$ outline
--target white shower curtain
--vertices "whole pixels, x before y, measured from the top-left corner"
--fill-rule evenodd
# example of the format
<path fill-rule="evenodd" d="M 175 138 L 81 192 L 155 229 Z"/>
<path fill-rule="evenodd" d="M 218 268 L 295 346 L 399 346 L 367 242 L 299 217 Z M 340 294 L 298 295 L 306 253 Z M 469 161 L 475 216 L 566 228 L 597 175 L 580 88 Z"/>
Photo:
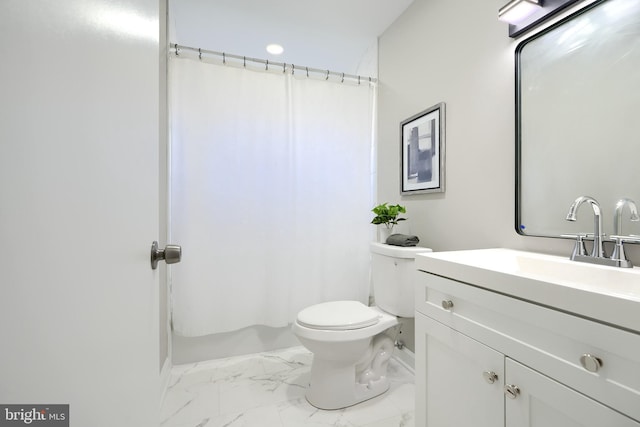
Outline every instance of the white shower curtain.
<path fill-rule="evenodd" d="M 322 81 L 288 73 L 259 72 L 187 59 L 172 58 L 170 66 L 171 160 L 171 223 L 173 239 L 184 247 L 183 263 L 172 269 L 172 302 L 174 331 L 182 336 L 198 336 L 235 330 L 256 324 L 278 327 L 289 325 L 302 307 L 329 300 L 348 299 L 366 302 L 369 288 L 369 250 L 372 197 L 372 158 L 375 88 L 370 84 L 353 85 Z"/>

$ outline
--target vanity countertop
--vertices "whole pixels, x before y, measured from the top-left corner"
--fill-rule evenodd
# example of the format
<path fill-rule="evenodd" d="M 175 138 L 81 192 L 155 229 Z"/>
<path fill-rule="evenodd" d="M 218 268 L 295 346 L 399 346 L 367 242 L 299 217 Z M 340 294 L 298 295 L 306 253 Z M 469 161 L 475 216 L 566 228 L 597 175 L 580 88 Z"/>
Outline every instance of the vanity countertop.
<path fill-rule="evenodd" d="M 500 248 L 426 253 L 416 255 L 415 263 L 417 269 L 542 305 L 640 333 L 640 268 L 622 268 L 603 266 L 576 262 L 564 257 Z"/>

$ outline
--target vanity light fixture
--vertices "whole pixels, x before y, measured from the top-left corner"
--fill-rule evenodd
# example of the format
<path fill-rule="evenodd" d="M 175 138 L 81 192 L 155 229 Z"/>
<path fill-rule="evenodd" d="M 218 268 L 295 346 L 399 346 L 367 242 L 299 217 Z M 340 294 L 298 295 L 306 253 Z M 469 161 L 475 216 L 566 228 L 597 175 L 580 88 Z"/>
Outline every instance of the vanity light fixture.
<path fill-rule="evenodd" d="M 517 24 L 534 13 L 542 7 L 540 0 L 513 0 L 498 10 L 498 19 L 513 24 Z"/>
<path fill-rule="evenodd" d="M 512 0 L 500 9 L 499 8 L 498 19 L 509 23 L 509 36 L 514 38 L 525 32 L 534 28 L 569 6 L 583 0 Z"/>

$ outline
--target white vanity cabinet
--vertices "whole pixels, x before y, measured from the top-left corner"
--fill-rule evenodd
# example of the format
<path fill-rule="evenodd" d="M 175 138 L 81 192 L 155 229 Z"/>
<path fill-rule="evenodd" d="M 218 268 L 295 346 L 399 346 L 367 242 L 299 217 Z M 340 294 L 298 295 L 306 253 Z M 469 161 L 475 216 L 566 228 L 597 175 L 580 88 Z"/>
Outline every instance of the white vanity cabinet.
<path fill-rule="evenodd" d="M 496 427 L 504 425 L 504 400 L 502 392 L 502 383 L 504 376 L 504 355 L 420 313 L 416 313 L 416 356 L 415 367 L 416 389 L 416 426 L 453 426 Z M 485 372 L 493 376 L 486 380 L 482 377 Z"/>
<path fill-rule="evenodd" d="M 574 426 L 613 427 L 640 427 L 640 333 L 601 322 L 482 287 L 418 270 L 416 290 L 416 427 L 423 427 L 526 427 L 570 427 Z"/>

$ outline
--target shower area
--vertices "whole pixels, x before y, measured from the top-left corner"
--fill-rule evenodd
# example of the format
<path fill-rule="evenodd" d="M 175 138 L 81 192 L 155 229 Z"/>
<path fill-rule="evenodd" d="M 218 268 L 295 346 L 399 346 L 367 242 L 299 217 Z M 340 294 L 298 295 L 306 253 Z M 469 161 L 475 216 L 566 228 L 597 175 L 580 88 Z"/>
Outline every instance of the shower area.
<path fill-rule="evenodd" d="M 171 239 L 184 247 L 183 262 L 171 271 L 169 282 L 173 364 L 178 364 L 272 350 L 298 344 L 289 329 L 298 312 L 306 306 L 332 300 L 356 300 L 367 303 L 369 294 L 369 260 L 368 243 L 373 237 L 370 208 L 374 205 L 376 79 L 365 75 L 290 63 L 282 59 L 218 50 L 214 41 L 183 38 L 178 21 L 184 12 L 170 1 L 169 6 L 170 49 L 168 65 L 169 145 L 169 210 Z M 203 2 L 192 1 L 193 8 Z"/>

